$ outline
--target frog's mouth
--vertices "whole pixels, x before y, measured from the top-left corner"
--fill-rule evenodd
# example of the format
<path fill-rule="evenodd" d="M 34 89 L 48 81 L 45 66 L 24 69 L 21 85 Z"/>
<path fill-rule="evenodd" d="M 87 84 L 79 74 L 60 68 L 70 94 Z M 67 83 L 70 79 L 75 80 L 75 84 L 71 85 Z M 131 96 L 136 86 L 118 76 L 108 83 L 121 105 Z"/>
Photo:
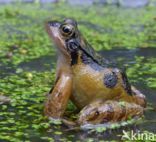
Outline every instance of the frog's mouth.
<path fill-rule="evenodd" d="M 47 22 L 46 22 L 45 26 L 46 30 L 50 37 L 53 41 L 57 48 L 58 49 L 66 55 L 68 55 L 68 53 L 66 49 L 66 45 L 64 40 L 60 34 L 60 33 L 59 29 L 61 25 L 62 24 L 56 21 L 49 21 Z"/>

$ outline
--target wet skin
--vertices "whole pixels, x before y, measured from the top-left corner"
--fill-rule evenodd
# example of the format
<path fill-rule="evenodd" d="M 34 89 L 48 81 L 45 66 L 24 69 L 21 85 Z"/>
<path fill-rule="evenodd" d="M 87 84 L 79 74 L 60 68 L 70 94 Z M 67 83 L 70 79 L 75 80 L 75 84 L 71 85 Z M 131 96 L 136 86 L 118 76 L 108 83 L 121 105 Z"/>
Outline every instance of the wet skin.
<path fill-rule="evenodd" d="M 131 86 L 129 82 L 126 74 L 124 70 L 118 68 L 118 67 L 102 57 L 94 51 L 94 50 L 83 37 L 78 29 L 76 21 L 70 19 L 66 19 L 62 22 L 50 21 L 46 23 L 46 29 L 51 39 L 52 39 L 56 46 L 58 57 L 57 61 L 56 78 L 55 84 L 53 88 L 49 93 L 48 97 L 46 101 L 44 111 L 46 116 L 58 119 L 63 117 L 69 98 L 75 104 L 80 111 L 79 117 L 77 121 L 80 125 L 88 123 L 95 124 L 103 123 L 108 122 L 115 122 L 119 121 L 126 120 L 130 117 L 139 117 L 143 115 L 143 110 L 146 105 L 145 96 L 139 91 L 135 87 Z"/>

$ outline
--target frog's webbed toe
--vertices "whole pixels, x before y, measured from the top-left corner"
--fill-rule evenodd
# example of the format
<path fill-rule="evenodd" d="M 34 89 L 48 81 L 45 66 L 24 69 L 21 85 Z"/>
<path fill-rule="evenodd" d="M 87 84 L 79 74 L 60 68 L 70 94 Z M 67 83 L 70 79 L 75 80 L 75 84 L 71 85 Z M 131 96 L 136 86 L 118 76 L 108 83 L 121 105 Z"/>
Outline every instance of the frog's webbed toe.
<path fill-rule="evenodd" d="M 143 115 L 143 113 L 144 109 L 140 106 L 136 104 L 132 103 L 125 102 L 109 101 L 105 101 L 101 106 L 101 103 L 95 102 L 85 107 L 80 113 L 80 115 L 78 119 L 78 123 L 81 125 L 88 124 L 100 124 L 110 122 L 115 122 L 127 120 L 129 118 L 139 117 Z"/>

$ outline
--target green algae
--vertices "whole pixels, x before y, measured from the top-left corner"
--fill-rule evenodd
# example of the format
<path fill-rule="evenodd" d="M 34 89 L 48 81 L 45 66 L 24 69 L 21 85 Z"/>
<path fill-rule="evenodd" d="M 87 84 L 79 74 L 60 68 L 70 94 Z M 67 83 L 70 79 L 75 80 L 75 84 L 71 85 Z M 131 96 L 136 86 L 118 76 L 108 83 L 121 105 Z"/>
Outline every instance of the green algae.
<path fill-rule="evenodd" d="M 45 55 L 49 54 L 53 54 L 53 48 L 51 48 L 51 43 L 44 28 L 44 24 L 48 19 L 61 20 L 68 17 L 76 19 L 79 23 L 80 30 L 87 39 L 96 50 L 117 48 L 119 47 L 130 48 L 128 49 L 139 47 L 155 47 L 156 36 L 155 13 L 155 7 L 144 8 L 140 9 L 124 9 L 124 13 L 122 8 L 113 7 L 109 7 L 101 8 L 95 6 L 88 8 L 71 7 L 61 4 L 51 6 L 29 5 L 22 6 L 18 4 L 15 6 L 1 6 L 0 11 L 1 20 L 0 25 L 1 38 L 0 45 L 0 57 L 5 57 L 8 52 L 12 52 L 13 56 L 9 59 L 1 60 L 5 62 L 11 60 L 13 64 L 17 64 L 23 61 L 29 60 Z M 12 48 L 16 46 L 16 49 Z"/>
<path fill-rule="evenodd" d="M 55 54 L 53 46 L 44 28 L 45 21 L 49 19 L 55 19 L 62 20 L 67 17 L 70 17 L 78 20 L 80 29 L 85 37 L 96 50 L 105 50 L 116 49 L 120 47 L 129 49 L 136 48 L 147 48 L 149 47 L 156 48 L 156 40 L 155 7 L 150 7 L 138 9 L 124 9 L 113 6 L 109 7 L 98 7 L 94 6 L 89 8 L 71 7 L 62 4 L 58 4 L 49 6 L 42 6 L 38 4 L 31 5 L 27 4 L 24 6 L 20 4 L 15 4 L 17 5 L 0 6 L 0 15 L 1 19 L 0 24 L 0 31 L 1 35 L 0 46 L 0 65 L 9 66 L 11 63 L 16 70 L 13 74 L 3 77 L 0 81 L 0 93 L 11 98 L 11 103 L 8 105 L 0 105 L 0 140 L 17 142 L 22 141 L 40 140 L 45 141 L 55 141 L 56 137 L 60 136 L 59 140 L 66 141 L 72 141 L 74 137 L 67 133 L 69 137 L 67 139 L 59 124 L 51 127 L 51 124 L 43 114 L 44 102 L 46 97 L 46 93 L 50 90 L 54 83 L 55 70 L 43 71 L 26 71 L 18 67 L 19 64 L 28 61 L 44 56 L 53 55 Z M 156 89 L 156 80 L 154 77 L 156 70 L 155 66 L 156 62 L 156 58 L 135 57 L 135 64 L 127 67 L 129 67 L 127 71 L 132 83 L 143 82 L 148 87 Z M 70 113 L 74 108 L 73 104 L 69 102 L 68 110 Z M 105 129 L 99 128 L 97 132 L 107 131 Z M 95 141 L 91 138 L 88 138 L 87 141 Z M 117 125 L 111 129 L 120 127 Z M 50 62 L 56 63 L 53 60 Z M 75 114 L 70 117 L 75 117 Z"/>
<path fill-rule="evenodd" d="M 0 125 L 1 126 L 0 133 L 0 139 L 4 140 L 8 140 L 15 141 L 20 141 L 23 139 L 30 137 L 31 132 L 29 132 L 32 128 L 32 131 L 37 130 L 45 129 L 49 128 L 50 124 L 49 123 L 44 120 L 46 120 L 43 114 L 43 104 L 45 97 L 45 92 L 47 92 L 48 91 L 50 86 L 47 84 L 52 84 L 53 80 L 52 73 L 47 72 L 41 73 L 32 72 L 32 76 L 31 80 L 28 76 L 28 73 L 22 73 L 17 75 L 13 75 L 2 80 L 0 82 L 2 88 L 0 88 L 0 92 L 2 92 L 10 97 L 12 101 L 10 105 L 4 107 L 4 105 L 0 106 L 0 110 L 1 110 L 0 114 L 1 118 Z M 38 134 L 34 132 L 35 136 L 36 135 Z M 51 75 L 52 79 L 50 77 Z"/>
<path fill-rule="evenodd" d="M 139 56 L 141 57 L 136 57 L 136 65 L 135 63 L 132 67 L 128 68 L 127 73 L 127 74 L 132 77 L 130 77 L 132 83 L 140 82 L 144 82 L 144 84 L 151 88 L 156 88 L 156 80 L 155 76 L 156 72 L 156 65 L 155 67 L 156 62 L 156 58 L 152 57 L 147 59 L 143 56 Z"/>

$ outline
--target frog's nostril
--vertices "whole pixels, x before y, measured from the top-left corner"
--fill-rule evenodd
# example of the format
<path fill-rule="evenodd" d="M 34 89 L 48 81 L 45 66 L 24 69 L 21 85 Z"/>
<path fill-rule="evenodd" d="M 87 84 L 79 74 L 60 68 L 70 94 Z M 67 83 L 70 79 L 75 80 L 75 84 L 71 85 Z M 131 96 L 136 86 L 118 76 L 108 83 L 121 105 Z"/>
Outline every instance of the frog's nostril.
<path fill-rule="evenodd" d="M 60 23 L 56 21 L 48 21 L 48 24 L 49 26 L 58 27 L 60 26 Z"/>

